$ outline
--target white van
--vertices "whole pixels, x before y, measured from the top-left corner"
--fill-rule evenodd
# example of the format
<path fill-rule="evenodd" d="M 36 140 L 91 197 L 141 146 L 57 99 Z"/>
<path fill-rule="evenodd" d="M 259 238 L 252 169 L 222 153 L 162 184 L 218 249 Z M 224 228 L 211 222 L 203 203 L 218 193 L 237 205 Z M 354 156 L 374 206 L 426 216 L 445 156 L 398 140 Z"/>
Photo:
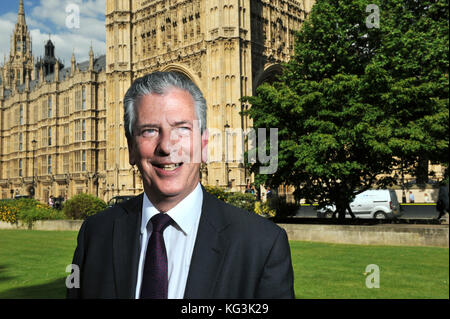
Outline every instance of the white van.
<path fill-rule="evenodd" d="M 356 195 L 354 199 L 350 204 L 350 206 L 354 215 L 359 218 L 375 218 L 379 219 L 392 218 L 399 218 L 402 214 L 396 194 L 394 190 L 380 189 L 376 190 L 368 190 Z M 331 217 L 336 208 L 334 206 L 330 206 L 317 211 L 317 216 L 320 218 L 327 217 Z M 350 217 L 350 214 L 346 213 L 346 217 Z"/>

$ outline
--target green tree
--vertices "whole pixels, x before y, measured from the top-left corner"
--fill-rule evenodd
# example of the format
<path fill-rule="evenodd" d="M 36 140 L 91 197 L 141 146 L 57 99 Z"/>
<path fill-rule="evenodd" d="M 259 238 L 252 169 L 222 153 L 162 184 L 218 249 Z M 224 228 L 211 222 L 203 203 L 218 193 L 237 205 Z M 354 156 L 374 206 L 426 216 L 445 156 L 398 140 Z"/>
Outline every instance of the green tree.
<path fill-rule="evenodd" d="M 379 26 L 375 27 L 367 21 L 375 11 L 366 12 L 369 1 L 318 0 L 302 28 L 296 35 L 295 53 L 277 82 L 260 86 L 255 97 L 244 98 L 253 105 L 247 113 L 253 120 L 255 128 L 277 127 L 279 132 L 278 170 L 272 175 L 258 175 L 258 181 L 275 186 L 285 183 L 295 186 L 295 199 L 303 198 L 310 202 L 319 202 L 319 207 L 335 205 L 339 217 L 343 218 L 356 193 L 374 187 L 384 187 L 396 182 L 390 175 L 402 162 L 414 165 L 421 157 L 447 163 L 447 157 L 443 155 L 448 149 L 448 84 L 446 80 L 448 65 L 448 7 L 445 1 L 407 1 L 394 0 L 374 2 L 379 10 Z M 257 173 L 258 164 L 251 167 Z"/>
<path fill-rule="evenodd" d="M 378 68 L 386 74 L 384 88 L 378 94 L 378 102 L 393 119 L 393 138 L 390 145 L 396 155 L 403 160 L 403 165 L 407 168 L 412 167 L 411 173 L 416 175 L 418 181 L 427 182 L 427 164 L 429 160 L 448 166 L 448 80 L 449 53 L 448 20 L 449 10 L 447 1 L 431 1 L 386 1 L 381 4 L 385 7 L 386 14 L 382 16 L 382 40 L 381 45 L 370 66 L 374 69 Z"/>
<path fill-rule="evenodd" d="M 64 206 L 63 211 L 66 216 L 71 219 L 84 219 L 101 211 L 107 208 L 107 204 L 102 200 L 92 195 L 83 193 L 74 196 L 66 202 Z"/>

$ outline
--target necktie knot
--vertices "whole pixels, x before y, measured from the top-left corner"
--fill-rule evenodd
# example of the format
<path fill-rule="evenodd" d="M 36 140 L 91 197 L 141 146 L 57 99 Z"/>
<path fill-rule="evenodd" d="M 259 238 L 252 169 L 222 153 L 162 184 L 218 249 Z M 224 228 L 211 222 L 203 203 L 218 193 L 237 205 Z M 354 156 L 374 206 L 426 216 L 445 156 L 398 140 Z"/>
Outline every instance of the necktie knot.
<path fill-rule="evenodd" d="M 173 220 L 172 220 L 170 216 L 164 213 L 160 213 L 155 215 L 151 218 L 151 221 L 153 225 L 153 231 L 162 233 L 165 229 L 165 228 L 171 224 Z"/>

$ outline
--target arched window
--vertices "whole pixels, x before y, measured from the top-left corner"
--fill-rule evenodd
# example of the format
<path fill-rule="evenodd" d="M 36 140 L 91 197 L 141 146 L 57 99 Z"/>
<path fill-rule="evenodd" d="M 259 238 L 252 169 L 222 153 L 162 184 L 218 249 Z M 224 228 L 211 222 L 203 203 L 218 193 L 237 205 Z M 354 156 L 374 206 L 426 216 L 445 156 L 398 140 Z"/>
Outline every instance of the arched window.
<path fill-rule="evenodd" d="M 48 155 L 47 172 L 50 176 L 52 173 L 52 156 L 50 155 Z"/>
<path fill-rule="evenodd" d="M 82 110 L 86 110 L 86 88 L 84 85 L 82 88 Z"/>
<path fill-rule="evenodd" d="M 23 163 L 22 159 L 19 159 L 18 168 L 18 173 L 19 177 L 22 177 L 23 173 Z"/>
<path fill-rule="evenodd" d="M 23 149 L 23 133 L 19 133 L 19 151 L 22 151 Z"/>
<path fill-rule="evenodd" d="M 52 98 L 50 95 L 48 98 L 48 118 L 51 118 L 52 116 Z"/>
<path fill-rule="evenodd" d="M 48 146 L 51 146 L 52 144 L 52 129 L 50 126 L 48 129 Z"/>
<path fill-rule="evenodd" d="M 19 111 L 19 125 L 23 125 L 23 106 L 21 103 Z"/>

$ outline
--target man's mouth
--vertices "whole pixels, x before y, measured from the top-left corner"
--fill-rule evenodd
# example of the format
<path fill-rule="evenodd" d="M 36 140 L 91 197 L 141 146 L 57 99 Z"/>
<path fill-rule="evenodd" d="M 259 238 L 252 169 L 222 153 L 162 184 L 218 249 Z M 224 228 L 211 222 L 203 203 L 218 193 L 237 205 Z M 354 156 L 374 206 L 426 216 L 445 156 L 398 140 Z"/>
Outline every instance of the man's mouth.
<path fill-rule="evenodd" d="M 179 163 L 175 164 L 153 164 L 153 165 L 166 171 L 172 171 L 176 169 L 182 165 L 184 163 Z"/>

